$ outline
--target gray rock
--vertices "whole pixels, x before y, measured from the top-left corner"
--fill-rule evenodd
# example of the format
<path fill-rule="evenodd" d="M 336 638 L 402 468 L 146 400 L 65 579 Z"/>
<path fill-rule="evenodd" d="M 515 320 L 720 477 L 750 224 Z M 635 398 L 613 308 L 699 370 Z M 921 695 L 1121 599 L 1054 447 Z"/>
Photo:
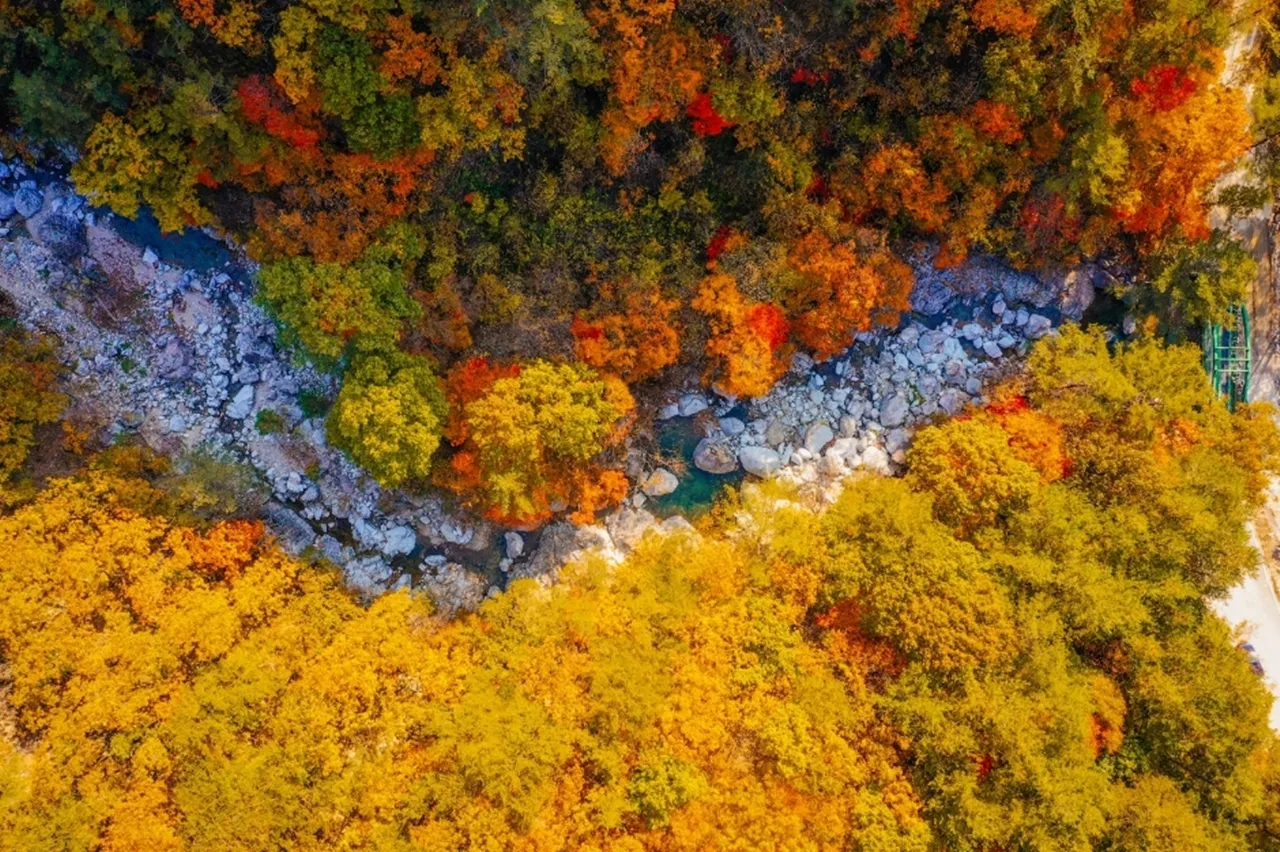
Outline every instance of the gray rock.
<path fill-rule="evenodd" d="M 945 343 L 948 338 L 946 334 L 940 330 L 932 330 L 926 332 L 920 336 L 919 343 L 919 348 L 922 353 L 926 355 L 942 352 Z"/>
<path fill-rule="evenodd" d="M 722 432 L 729 436 L 736 436 L 742 433 L 745 429 L 745 425 L 741 419 L 733 417 L 724 417 L 719 419 L 719 425 Z"/>
<path fill-rule="evenodd" d="M 781 419 L 775 418 L 768 423 L 763 436 L 765 443 L 771 447 L 776 448 L 789 440 L 791 434 L 791 430 Z"/>
<path fill-rule="evenodd" d="M 474 529 L 460 524 L 451 519 L 447 519 L 439 526 L 439 532 L 444 541 L 455 544 L 465 545 L 471 542 L 475 534 Z"/>
<path fill-rule="evenodd" d="M 417 543 L 417 538 L 413 529 L 408 526 L 395 526 L 385 532 L 383 545 L 381 549 L 382 553 L 388 556 L 406 555 L 412 552 Z"/>
<path fill-rule="evenodd" d="M 858 462 L 858 453 L 857 440 L 852 437 L 842 437 L 837 439 L 826 449 L 824 457 L 838 457 L 851 466 L 856 466 Z"/>
<path fill-rule="evenodd" d="M 315 545 L 316 549 L 323 558 L 339 566 L 344 560 L 343 548 L 340 542 L 336 538 L 326 535 L 316 540 Z"/>
<path fill-rule="evenodd" d="M 675 403 L 661 406 L 656 415 L 656 419 L 660 421 L 664 421 L 672 419 L 679 416 L 679 405 Z"/>
<path fill-rule="evenodd" d="M 937 270 L 929 270 L 929 274 L 918 274 L 910 299 L 911 306 L 913 310 L 926 315 L 937 315 L 945 311 L 955 299 L 957 293 L 945 284 L 942 274 L 937 274 Z"/>
<path fill-rule="evenodd" d="M 679 533 L 688 533 L 696 535 L 696 531 L 692 524 L 682 516 L 678 515 L 673 515 L 660 523 L 657 528 L 662 534 L 667 535 Z"/>
<path fill-rule="evenodd" d="M 17 213 L 24 218 L 30 218 L 40 211 L 43 206 L 43 196 L 39 190 L 24 186 L 17 191 L 14 196 L 14 206 Z"/>
<path fill-rule="evenodd" d="M 645 481 L 641 487 L 642 492 L 649 497 L 659 497 L 667 495 L 675 491 L 679 485 L 679 480 L 672 472 L 664 468 L 657 468 Z"/>
<path fill-rule="evenodd" d="M 739 452 L 738 457 L 743 467 L 748 473 L 763 478 L 769 478 L 776 474 L 782 467 L 782 459 L 776 451 L 763 447 L 743 447 Z"/>
<path fill-rule="evenodd" d="M 959 390 L 952 388 L 948 388 L 939 395 L 937 406 L 950 416 L 954 416 L 960 413 L 964 408 L 968 401 L 968 397 Z"/>
<path fill-rule="evenodd" d="M 145 247 L 142 258 L 143 262 L 149 265 L 154 265 L 159 262 L 159 258 L 156 252 L 151 247 Z"/>
<path fill-rule="evenodd" d="M 910 441 L 910 437 L 907 431 L 902 428 L 897 428 L 889 431 L 885 436 L 885 450 L 892 455 L 906 448 Z"/>
<path fill-rule="evenodd" d="M 711 474 L 721 475 L 729 473 L 738 468 L 737 456 L 726 442 L 705 437 L 695 448 L 693 455 L 693 462 L 697 468 Z"/>
<path fill-rule="evenodd" d="M 310 524 L 294 511 L 279 503 L 272 501 L 265 506 L 264 514 L 269 528 L 283 549 L 290 554 L 296 556 L 314 543 L 315 533 Z"/>
<path fill-rule="evenodd" d="M 1058 296 L 1058 307 L 1064 317 L 1078 321 L 1093 302 L 1098 288 L 1105 285 L 1106 274 L 1102 269 L 1091 264 L 1084 264 L 1052 274 L 1047 280 Z"/>
<path fill-rule="evenodd" d="M 254 398 L 254 386 L 246 385 L 240 388 L 226 409 L 226 415 L 232 419 L 243 420 L 248 417 L 252 409 Z"/>
<path fill-rule="evenodd" d="M 816 457 L 835 437 L 834 432 L 827 423 L 821 422 L 811 425 L 806 431 L 804 443 L 804 448 Z"/>
<path fill-rule="evenodd" d="M 1030 314 L 1026 326 L 1026 335 L 1031 339 L 1038 339 L 1043 337 L 1048 334 L 1052 327 L 1052 322 L 1045 316 L 1038 314 Z"/>
<path fill-rule="evenodd" d="M 170 433 L 177 434 L 184 432 L 187 427 L 186 420 L 179 414 L 174 414 L 168 419 L 167 428 Z"/>
<path fill-rule="evenodd" d="M 390 566 L 381 558 L 377 556 L 368 556 L 363 558 L 350 560 L 343 567 L 344 577 L 348 585 L 367 594 L 371 595 L 381 591 L 385 588 L 392 572 Z"/>
<path fill-rule="evenodd" d="M 607 551 L 613 549 L 613 542 L 607 530 L 598 526 L 579 527 L 567 522 L 556 522 L 543 528 L 538 548 L 530 555 L 526 563 L 513 570 L 517 575 L 533 577 L 553 577 L 561 566 L 582 556 L 585 552 L 594 550 Z"/>
<path fill-rule="evenodd" d="M 185 352 L 180 344 L 172 339 L 165 347 L 158 352 L 155 359 L 155 365 L 157 372 L 161 378 L 172 381 L 180 380 L 186 378 L 190 373 Z"/>
<path fill-rule="evenodd" d="M 1000 347 L 996 342 L 990 341 L 986 341 L 982 347 L 984 353 L 991 359 L 999 359 L 1002 355 L 1002 351 Z"/>
<path fill-rule="evenodd" d="M 0 220 L 4 220 L 12 216 L 15 211 L 14 197 L 9 192 L 0 191 Z"/>
<path fill-rule="evenodd" d="M 688 394 L 681 398 L 679 402 L 679 414 L 686 417 L 694 415 L 708 408 L 708 403 L 701 395 L 693 394 Z"/>
<path fill-rule="evenodd" d="M 889 456 L 884 449 L 875 446 L 865 448 L 860 456 L 862 466 L 871 472 L 881 475 L 890 475 L 892 471 L 889 462 Z"/>
<path fill-rule="evenodd" d="M 84 226 L 74 216 L 63 213 L 56 213 L 47 217 L 40 225 L 36 234 L 54 256 L 65 263 L 72 263 L 87 254 L 89 247 Z"/>
<path fill-rule="evenodd" d="M 514 560 L 520 558 L 524 552 L 524 539 L 519 533 L 512 531 L 508 531 L 503 535 L 505 552 L 508 559 Z"/>
<path fill-rule="evenodd" d="M 892 394 L 882 403 L 880 411 L 880 422 L 886 427 L 891 428 L 899 426 L 904 423 L 909 412 L 908 400 L 897 394 Z"/>
<path fill-rule="evenodd" d="M 623 506 L 606 520 L 606 527 L 611 539 L 616 546 L 624 550 L 630 550 L 637 545 L 647 531 L 656 525 L 656 517 L 644 509 Z"/>
<path fill-rule="evenodd" d="M 840 435 L 847 438 L 856 436 L 858 429 L 858 421 L 857 417 L 847 415 L 840 418 Z"/>
<path fill-rule="evenodd" d="M 1028 274 L 1015 272 L 1007 269 L 1001 279 L 1001 290 L 1006 300 L 1010 302 L 1030 304 L 1037 307 L 1045 307 L 1053 301 L 1058 293 L 1053 283 Z"/>

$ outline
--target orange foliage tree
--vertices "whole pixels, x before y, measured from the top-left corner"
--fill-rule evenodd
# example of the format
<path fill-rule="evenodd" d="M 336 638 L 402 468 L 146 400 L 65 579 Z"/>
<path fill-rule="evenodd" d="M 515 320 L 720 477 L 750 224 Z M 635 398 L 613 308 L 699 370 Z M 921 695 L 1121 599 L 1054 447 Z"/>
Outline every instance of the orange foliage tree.
<path fill-rule="evenodd" d="M 713 272 L 704 278 L 692 307 L 706 316 L 710 332 L 706 350 L 710 360 L 706 376 L 726 393 L 736 396 L 752 397 L 766 393 L 787 369 L 786 348 L 789 325 L 779 308 L 771 304 L 754 302 L 742 295 L 733 277 L 723 272 Z"/>
<path fill-rule="evenodd" d="M 792 245 L 787 263 L 800 278 L 789 298 L 796 304 L 792 312 L 796 337 L 822 361 L 850 347 L 856 333 L 869 329 L 873 324 L 895 322 L 900 311 L 908 309 L 913 276 L 908 266 L 883 250 L 871 252 L 861 258 L 849 242 L 834 243 L 822 232 L 812 231 Z"/>
<path fill-rule="evenodd" d="M 597 312 L 579 314 L 572 323 L 576 358 L 596 368 L 614 373 L 630 384 L 648 378 L 675 361 L 679 353 L 679 335 L 672 316 L 679 303 L 673 299 L 666 299 L 654 288 L 627 287 L 620 297 L 614 296 L 614 287 L 605 287 L 601 300 L 604 304 L 617 302 L 617 310 L 601 315 Z"/>
<path fill-rule="evenodd" d="M 1242 94 L 1215 81 L 1213 70 L 1194 75 L 1167 67 L 1158 67 L 1133 83 L 1131 98 L 1124 106 L 1132 132 L 1127 191 L 1114 212 L 1126 231 L 1134 233 L 1147 245 L 1153 248 L 1176 235 L 1196 242 L 1209 236 L 1207 192 L 1221 175 L 1249 149 L 1248 118 Z"/>

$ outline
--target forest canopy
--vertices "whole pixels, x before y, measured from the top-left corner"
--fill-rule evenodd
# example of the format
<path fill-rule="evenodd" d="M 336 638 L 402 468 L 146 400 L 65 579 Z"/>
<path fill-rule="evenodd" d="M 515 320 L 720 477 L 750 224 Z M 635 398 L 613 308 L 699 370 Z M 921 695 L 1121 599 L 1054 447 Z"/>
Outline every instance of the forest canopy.
<path fill-rule="evenodd" d="M 858 332 L 893 323 L 908 306 L 913 261 L 952 265 L 976 250 L 1039 269 L 1099 258 L 1133 270 L 1123 289 L 1133 306 L 1159 314 L 1172 334 L 1223 317 L 1253 269 L 1240 246 L 1207 222 L 1215 183 L 1250 147 L 1249 117 L 1241 90 L 1222 78 L 1233 9 L 1211 1 L 913 0 L 874 4 L 756 0 L 379 0 L 369 1 L 51 0 L 0 5 L 0 93 L 12 145 L 71 144 L 82 153 L 71 174 L 80 191 L 130 217 L 145 204 L 167 229 L 212 225 L 242 240 L 262 264 L 260 296 L 301 354 L 338 371 L 368 354 L 429 356 L 440 374 L 481 358 L 503 370 L 525 361 L 573 359 L 635 385 L 688 369 L 726 394 L 749 397 L 766 392 L 799 350 L 822 360 L 842 352 Z M 476 490 L 466 498 L 494 514 L 540 514 L 533 491 L 493 500 Z M 471 464 L 464 450 L 442 453 L 441 469 Z M 381 452 L 348 442 L 354 459 L 369 459 Z"/>
<path fill-rule="evenodd" d="M 832 508 L 817 514 L 780 486 L 761 486 L 728 500 L 696 531 L 649 536 L 618 565 L 594 556 L 567 567 L 553 587 L 522 579 L 469 615 L 442 623 L 424 596 L 401 590 L 361 607 L 334 572 L 283 556 L 256 521 L 226 521 L 199 529 L 173 520 L 173 498 L 106 466 L 52 484 L 33 502 L 0 520 L 0 655 L 6 666 L 0 729 L 0 849 L 89 848 L 681 849 L 1232 850 L 1276 848 L 1280 776 L 1267 692 L 1206 602 L 1255 565 L 1242 526 L 1280 459 L 1280 439 L 1266 412 L 1246 407 L 1232 416 L 1212 395 L 1191 351 L 1141 343 L 1112 356 L 1099 335 L 1070 330 L 1037 350 L 1026 378 L 985 409 L 920 433 L 907 478 L 856 477 Z"/>

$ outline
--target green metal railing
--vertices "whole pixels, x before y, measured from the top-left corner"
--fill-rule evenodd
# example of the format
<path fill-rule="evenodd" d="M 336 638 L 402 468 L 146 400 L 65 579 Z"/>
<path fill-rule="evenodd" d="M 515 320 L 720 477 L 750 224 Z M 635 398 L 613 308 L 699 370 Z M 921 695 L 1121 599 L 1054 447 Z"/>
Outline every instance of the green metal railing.
<path fill-rule="evenodd" d="M 1242 304 L 1230 308 L 1230 318 L 1223 324 L 1211 325 L 1205 329 L 1202 342 L 1204 367 L 1216 392 L 1226 400 L 1229 409 L 1234 411 L 1237 404 L 1247 402 L 1251 376 L 1252 362 L 1251 329 L 1248 311 Z"/>

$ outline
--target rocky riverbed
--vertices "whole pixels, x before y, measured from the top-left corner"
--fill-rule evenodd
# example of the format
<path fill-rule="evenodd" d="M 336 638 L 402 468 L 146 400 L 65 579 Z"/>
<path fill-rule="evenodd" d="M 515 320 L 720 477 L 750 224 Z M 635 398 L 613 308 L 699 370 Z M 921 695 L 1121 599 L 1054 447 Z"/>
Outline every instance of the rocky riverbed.
<path fill-rule="evenodd" d="M 473 606 L 512 577 L 553 578 L 559 566 L 584 549 L 618 557 L 651 527 L 667 531 L 689 527 L 679 515 L 662 521 L 645 506 L 685 487 L 677 473 L 638 457 L 631 467 L 636 493 L 598 525 L 552 524 L 533 537 L 495 529 L 435 496 L 385 491 L 325 442 L 321 401 L 334 397 L 335 382 L 277 347 L 274 323 L 252 299 L 252 265 L 228 248 L 224 261 L 195 269 L 166 264 L 152 247 L 129 242 L 111 222 L 55 176 L 29 171 L 18 163 L 0 163 L 0 287 L 15 304 L 22 325 L 55 338 L 66 366 L 72 418 L 116 436 L 131 435 L 182 461 L 218 457 L 252 470 L 266 496 L 263 515 L 286 549 L 312 553 L 340 565 L 349 584 L 367 594 L 408 585 L 427 589 L 446 612 Z M 897 329 L 861 335 L 846 355 L 821 365 L 797 355 L 791 373 L 769 394 L 746 405 L 695 389 L 675 394 L 654 417 L 658 424 L 692 417 L 703 432 L 691 462 L 713 476 L 737 471 L 794 481 L 818 500 L 831 499 L 849 471 L 889 474 L 901 463 L 914 428 L 982 400 L 984 389 L 1018 364 L 1031 343 L 1064 319 L 1080 319 L 1101 280 L 1098 271 L 1084 268 L 1047 279 L 1023 274 L 983 258 L 940 272 L 925 251 L 914 260 L 918 278 L 912 313 Z"/>

